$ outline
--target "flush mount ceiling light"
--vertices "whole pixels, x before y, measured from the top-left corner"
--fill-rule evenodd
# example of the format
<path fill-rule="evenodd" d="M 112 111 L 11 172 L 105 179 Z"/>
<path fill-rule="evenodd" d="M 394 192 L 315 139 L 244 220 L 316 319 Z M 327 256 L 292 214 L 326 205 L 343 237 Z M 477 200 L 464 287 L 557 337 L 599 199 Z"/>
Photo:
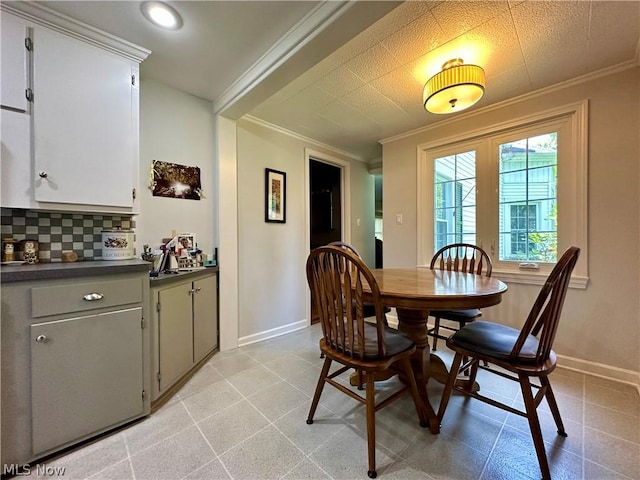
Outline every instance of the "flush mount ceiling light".
<path fill-rule="evenodd" d="M 430 78 L 425 85 L 423 95 L 423 102 L 426 110 L 435 114 L 442 114 L 453 113 L 464 110 L 479 101 L 484 94 L 485 84 L 485 74 L 483 69 L 476 65 L 464 65 L 462 59 L 458 58 L 447 61 L 442 67 L 442 71 Z"/>
<path fill-rule="evenodd" d="M 141 10 L 146 19 L 159 27 L 170 30 L 176 30 L 182 27 L 183 23 L 182 19 L 178 12 L 172 7 L 162 2 L 154 1 L 146 1 L 141 4 Z"/>

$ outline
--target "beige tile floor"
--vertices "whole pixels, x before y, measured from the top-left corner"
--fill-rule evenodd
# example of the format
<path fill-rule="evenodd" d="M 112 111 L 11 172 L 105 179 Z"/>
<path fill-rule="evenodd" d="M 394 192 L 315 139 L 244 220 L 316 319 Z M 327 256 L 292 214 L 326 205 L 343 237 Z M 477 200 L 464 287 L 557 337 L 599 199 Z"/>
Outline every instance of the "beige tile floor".
<path fill-rule="evenodd" d="M 364 407 L 327 385 L 313 425 L 304 423 L 322 362 L 318 353 L 319 330 L 316 326 L 229 352 L 218 353 L 159 411 L 143 420 L 57 458 L 46 460 L 47 468 L 64 468 L 64 480 L 85 478 L 109 480 L 244 479 L 366 479 L 366 436 Z M 408 480 L 419 479 L 538 479 L 540 475 L 526 420 L 471 399 L 453 396 L 439 436 L 419 427 L 409 395 L 377 413 L 377 469 L 379 478 Z M 640 479 L 640 397 L 630 386 L 558 368 L 551 378 L 569 437 L 559 438 L 545 401 L 539 408 L 553 479 Z M 480 371 L 481 390 L 500 396 L 509 404 L 520 404 L 517 384 Z M 439 402 L 443 386 L 430 382 L 429 393 L 433 403 Z M 437 353 L 450 360 L 447 351 Z"/>

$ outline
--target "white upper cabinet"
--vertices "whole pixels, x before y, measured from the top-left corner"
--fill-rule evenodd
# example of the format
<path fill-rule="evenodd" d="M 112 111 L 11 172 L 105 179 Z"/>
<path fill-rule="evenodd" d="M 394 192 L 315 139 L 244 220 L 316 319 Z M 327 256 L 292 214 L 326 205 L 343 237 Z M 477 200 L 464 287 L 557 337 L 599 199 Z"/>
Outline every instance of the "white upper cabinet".
<path fill-rule="evenodd" d="M 8 162 L 2 161 L 2 207 L 120 214 L 137 214 L 136 190 L 139 182 L 139 64 L 151 52 L 65 17 L 32 2 L 16 2 L 9 6 L 2 3 L 2 95 L 5 102 L 5 73 L 11 70 L 6 87 L 6 97 L 13 104 L 2 109 L 2 150 Z M 26 112 L 27 123 L 20 119 L 20 112 Z M 25 49 L 25 32 L 30 38 Z"/>
<path fill-rule="evenodd" d="M 28 77 L 28 51 L 27 46 L 28 28 L 25 22 L 16 17 L 3 12 L 1 16 L 1 33 L 2 37 L 0 58 L 1 62 L 0 69 L 2 73 L 0 77 L 0 105 L 4 108 L 26 113 L 28 108 L 27 91 L 29 86 Z"/>
<path fill-rule="evenodd" d="M 133 208 L 132 193 L 137 184 L 132 165 L 137 165 L 136 146 L 132 107 L 134 97 L 132 77 L 137 79 L 136 68 L 131 61 L 57 33 L 38 27 L 33 32 L 34 55 L 33 88 L 34 93 L 33 120 L 35 168 L 35 200 L 41 202 L 55 202 Z"/>

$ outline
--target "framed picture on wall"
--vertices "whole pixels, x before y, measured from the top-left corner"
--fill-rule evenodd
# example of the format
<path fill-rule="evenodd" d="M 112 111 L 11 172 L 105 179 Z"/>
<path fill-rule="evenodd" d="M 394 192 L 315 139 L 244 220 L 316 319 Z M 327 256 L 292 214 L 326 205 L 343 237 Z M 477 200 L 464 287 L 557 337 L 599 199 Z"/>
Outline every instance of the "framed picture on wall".
<path fill-rule="evenodd" d="M 286 223 L 286 174 L 287 173 L 267 168 L 265 170 L 265 222 L 269 222 Z"/>
<path fill-rule="evenodd" d="M 152 191 L 153 196 L 199 200 L 203 197 L 201 182 L 201 173 L 200 168 L 153 160 L 151 167 L 149 187 Z"/>

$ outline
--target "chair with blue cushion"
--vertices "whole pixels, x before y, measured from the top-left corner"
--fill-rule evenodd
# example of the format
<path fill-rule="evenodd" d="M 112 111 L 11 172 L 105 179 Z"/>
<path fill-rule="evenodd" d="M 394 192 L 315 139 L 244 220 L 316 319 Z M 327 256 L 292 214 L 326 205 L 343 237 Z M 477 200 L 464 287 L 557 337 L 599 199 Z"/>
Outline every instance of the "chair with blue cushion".
<path fill-rule="evenodd" d="M 520 330 L 501 324 L 484 321 L 477 321 L 467 325 L 447 339 L 447 345 L 455 354 L 438 413 L 438 419 L 442 421 L 452 390 L 528 419 L 529 426 L 543 479 L 551 478 L 537 411 L 538 406 L 545 397 L 557 427 L 558 434 L 567 437 L 549 379 L 556 366 L 556 355 L 552 348 L 572 271 L 581 251 L 576 247 L 570 247 L 557 262 L 542 288 L 523 326 Z M 480 394 L 472 388 L 479 369 L 519 382 L 525 411 L 518 410 L 497 400 Z M 470 369 L 470 381 L 464 385 L 455 383 L 458 373 Z M 492 367 L 480 366 L 480 361 L 489 362 Z M 531 378 L 538 378 L 539 385 L 531 383 Z"/>

